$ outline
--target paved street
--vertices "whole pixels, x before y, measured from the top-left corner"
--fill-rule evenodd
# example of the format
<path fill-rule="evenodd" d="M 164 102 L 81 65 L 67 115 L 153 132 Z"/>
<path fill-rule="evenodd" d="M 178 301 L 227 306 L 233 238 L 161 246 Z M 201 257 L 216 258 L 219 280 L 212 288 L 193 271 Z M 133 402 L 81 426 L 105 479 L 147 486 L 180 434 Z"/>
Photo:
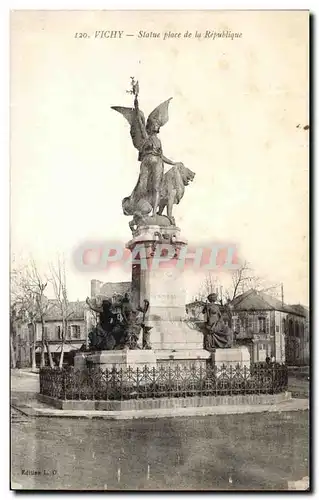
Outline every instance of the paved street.
<path fill-rule="evenodd" d="M 308 398 L 309 396 L 309 381 L 305 378 L 301 378 L 293 376 L 289 376 L 289 386 L 288 390 L 291 391 L 293 397 L 296 398 Z"/>
<path fill-rule="evenodd" d="M 92 420 L 87 419 L 33 418 L 24 416 L 20 412 L 12 411 L 12 482 L 24 488 L 39 489 L 136 489 L 249 489 L 256 490 L 287 489 L 288 482 L 297 481 L 308 475 L 308 412 L 238 415 L 119 421 Z M 37 389 L 37 377 L 30 375 L 19 376 L 13 375 L 12 386 L 15 395 L 30 397 Z"/>

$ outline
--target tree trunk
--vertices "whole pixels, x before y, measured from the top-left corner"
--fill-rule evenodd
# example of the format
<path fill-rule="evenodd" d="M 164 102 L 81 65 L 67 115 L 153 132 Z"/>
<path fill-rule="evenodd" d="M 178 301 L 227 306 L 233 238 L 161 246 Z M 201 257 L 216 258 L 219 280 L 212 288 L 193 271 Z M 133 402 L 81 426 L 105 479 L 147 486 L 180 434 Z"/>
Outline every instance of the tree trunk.
<path fill-rule="evenodd" d="M 48 342 L 46 339 L 45 343 L 48 354 L 50 368 L 54 368 L 55 364 L 54 363 L 50 349 L 50 347 Z"/>
<path fill-rule="evenodd" d="M 67 321 L 64 317 L 62 320 L 62 334 L 61 351 L 59 363 L 59 368 L 61 368 L 63 367 L 64 353 L 64 349 L 65 339 L 67 328 Z"/>
<path fill-rule="evenodd" d="M 32 370 L 35 370 L 36 368 L 36 325 L 33 321 L 32 323 L 32 347 L 31 362 Z"/>
<path fill-rule="evenodd" d="M 62 368 L 63 367 L 64 353 L 64 339 L 62 339 L 61 350 L 60 358 L 59 363 L 59 368 Z"/>
<path fill-rule="evenodd" d="M 17 365 L 17 356 L 16 351 L 17 341 L 16 343 L 17 335 L 17 331 L 15 317 L 14 318 L 10 317 L 10 341 L 11 361 L 11 367 L 16 369 Z"/>
<path fill-rule="evenodd" d="M 16 354 L 14 349 L 14 345 L 12 335 L 10 335 L 10 341 L 11 359 L 11 368 L 16 368 Z"/>
<path fill-rule="evenodd" d="M 43 319 L 42 318 L 41 325 L 41 353 L 40 366 L 42 369 L 45 365 L 45 326 Z"/>

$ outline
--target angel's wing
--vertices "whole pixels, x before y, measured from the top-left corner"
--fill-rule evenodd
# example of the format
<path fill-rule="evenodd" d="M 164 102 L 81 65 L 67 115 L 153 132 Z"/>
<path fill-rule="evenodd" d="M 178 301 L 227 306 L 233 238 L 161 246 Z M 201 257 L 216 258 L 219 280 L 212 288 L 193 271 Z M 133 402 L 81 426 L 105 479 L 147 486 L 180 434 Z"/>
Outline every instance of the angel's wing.
<path fill-rule="evenodd" d="M 139 151 L 140 151 L 148 135 L 146 131 L 145 120 L 144 114 L 141 110 L 137 110 L 133 109 L 133 116 L 130 131 L 131 136 L 134 147 Z"/>
<path fill-rule="evenodd" d="M 124 116 L 131 126 L 132 123 L 134 108 L 130 108 L 118 106 L 113 106 L 110 108 L 118 112 Z"/>
<path fill-rule="evenodd" d="M 155 108 L 150 114 L 148 118 L 148 121 L 156 120 L 159 123 L 160 127 L 166 124 L 169 118 L 168 115 L 168 105 L 172 98 L 169 98 L 169 99 L 165 101 Z"/>
<path fill-rule="evenodd" d="M 118 106 L 112 106 L 111 109 L 115 110 L 124 116 L 130 125 L 130 133 L 134 147 L 139 151 L 140 151 L 144 142 L 147 137 L 147 134 L 145 124 L 145 118 L 143 113 L 140 109 L 122 107 Z"/>

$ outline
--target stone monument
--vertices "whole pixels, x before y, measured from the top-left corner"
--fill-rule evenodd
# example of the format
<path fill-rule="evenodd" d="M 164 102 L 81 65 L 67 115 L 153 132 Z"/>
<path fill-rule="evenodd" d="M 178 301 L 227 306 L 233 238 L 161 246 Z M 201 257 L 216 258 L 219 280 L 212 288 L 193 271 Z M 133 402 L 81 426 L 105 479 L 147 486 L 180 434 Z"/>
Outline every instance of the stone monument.
<path fill-rule="evenodd" d="M 75 357 L 74 362 L 75 368 L 81 368 L 88 365 L 93 365 L 101 369 L 124 368 L 130 367 L 133 368 L 143 368 L 146 364 L 150 367 L 156 366 L 156 360 L 154 352 L 151 348 L 149 337 L 150 328 L 145 325 L 145 318 L 148 307 L 147 301 L 144 302 L 144 307 L 134 308 L 127 293 L 122 298 L 120 304 L 112 304 L 108 299 L 96 300 L 91 300 L 87 297 L 86 301 L 91 310 L 98 314 L 98 321 L 96 325 L 89 334 L 89 347 L 87 353 L 79 352 Z M 143 339 L 142 350 L 139 344 L 139 338 L 142 330 L 143 332 Z M 121 320 L 118 319 L 118 315 L 113 311 L 121 308 Z"/>
<path fill-rule="evenodd" d="M 132 142 L 137 151 L 140 170 L 137 182 L 131 194 L 122 200 L 122 207 L 124 215 L 133 217 L 129 223 L 132 236 L 127 244 L 132 256 L 132 281 L 131 298 L 122 302 L 122 321 L 118 322 L 112 311 L 112 305 L 105 299 L 98 308 L 89 302 L 90 308 L 99 313 L 100 321 L 90 336 L 92 354 L 87 356 L 87 361 L 101 367 L 155 365 L 205 365 L 210 357 L 218 364 L 225 356 L 218 353 L 232 346 L 231 329 L 223 319 L 215 302 L 217 297 L 209 296 L 205 308 L 206 322 L 199 327 L 192 328 L 185 318 L 185 309 L 184 258 L 187 242 L 176 225 L 173 213 L 174 205 L 180 203 L 185 193 L 185 189 L 196 175 L 181 162 L 175 162 L 164 156 L 161 142 L 158 136 L 161 127 L 168 123 L 168 109 L 171 98 L 163 102 L 152 111 L 146 120 L 139 106 L 139 83 L 131 77 L 131 88 L 128 92 L 134 96 L 134 105 L 130 107 L 113 106 L 112 109 L 120 113 L 129 123 Z M 247 361 L 245 354 L 233 353 L 235 359 Z M 164 164 L 171 165 L 170 169 L 164 174 Z M 142 349 L 138 338 L 143 331 Z M 83 354 L 74 362 L 83 363 Z M 228 349 L 227 361 L 233 355 Z"/>
<path fill-rule="evenodd" d="M 173 210 L 174 205 L 179 203 L 184 195 L 186 186 L 194 179 L 195 174 L 182 163 L 173 161 L 164 156 L 161 142 L 158 136 L 161 127 L 168 123 L 168 107 L 171 99 L 166 100 L 153 110 L 146 121 L 138 103 L 139 83 L 132 78 L 132 88 L 129 92 L 134 95 L 134 108 L 111 107 L 123 115 L 130 124 L 130 132 L 133 144 L 138 151 L 138 159 L 141 163 L 139 178 L 131 194 L 122 200 L 123 214 L 133 217 L 129 224 L 133 238 L 126 244 L 134 256 L 132 268 L 132 301 L 135 308 L 139 308 L 145 299 L 149 304 L 145 325 L 150 329 L 151 343 L 156 355 L 157 364 L 178 362 L 179 363 L 205 362 L 211 354 L 203 349 L 203 336 L 200 331 L 192 329 L 185 321 L 185 307 L 186 297 L 182 263 L 179 257 L 181 250 L 187 245 L 187 241 L 181 234 L 181 230 L 176 226 Z M 170 253 L 167 265 L 162 262 L 165 252 Z M 172 167 L 164 174 L 164 164 L 168 164 Z"/>
<path fill-rule="evenodd" d="M 218 297 L 216 293 L 212 293 L 207 296 L 207 301 L 203 309 L 205 320 L 200 326 L 204 336 L 204 348 L 208 351 L 212 353 L 211 358 L 213 363 L 217 369 L 217 377 L 223 368 L 227 370 L 231 367 L 235 369 L 238 365 L 242 368 L 246 367 L 247 374 L 249 374 L 250 366 L 250 355 L 247 347 L 243 346 L 239 347 L 234 347 L 233 332 L 231 326 L 230 312 L 229 307 L 225 307 L 221 308 L 217 301 Z"/>

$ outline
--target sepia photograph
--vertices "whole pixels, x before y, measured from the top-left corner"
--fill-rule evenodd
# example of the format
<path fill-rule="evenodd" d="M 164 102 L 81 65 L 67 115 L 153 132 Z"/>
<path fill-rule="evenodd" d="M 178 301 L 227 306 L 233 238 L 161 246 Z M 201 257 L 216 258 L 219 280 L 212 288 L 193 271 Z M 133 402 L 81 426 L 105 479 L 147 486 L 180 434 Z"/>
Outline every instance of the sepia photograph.
<path fill-rule="evenodd" d="M 310 12 L 306 10 L 11 10 L 10 15 L 10 334 L 10 488 L 14 491 L 123 491 L 276 492 L 311 491 L 309 391 L 311 369 L 309 257 Z"/>

